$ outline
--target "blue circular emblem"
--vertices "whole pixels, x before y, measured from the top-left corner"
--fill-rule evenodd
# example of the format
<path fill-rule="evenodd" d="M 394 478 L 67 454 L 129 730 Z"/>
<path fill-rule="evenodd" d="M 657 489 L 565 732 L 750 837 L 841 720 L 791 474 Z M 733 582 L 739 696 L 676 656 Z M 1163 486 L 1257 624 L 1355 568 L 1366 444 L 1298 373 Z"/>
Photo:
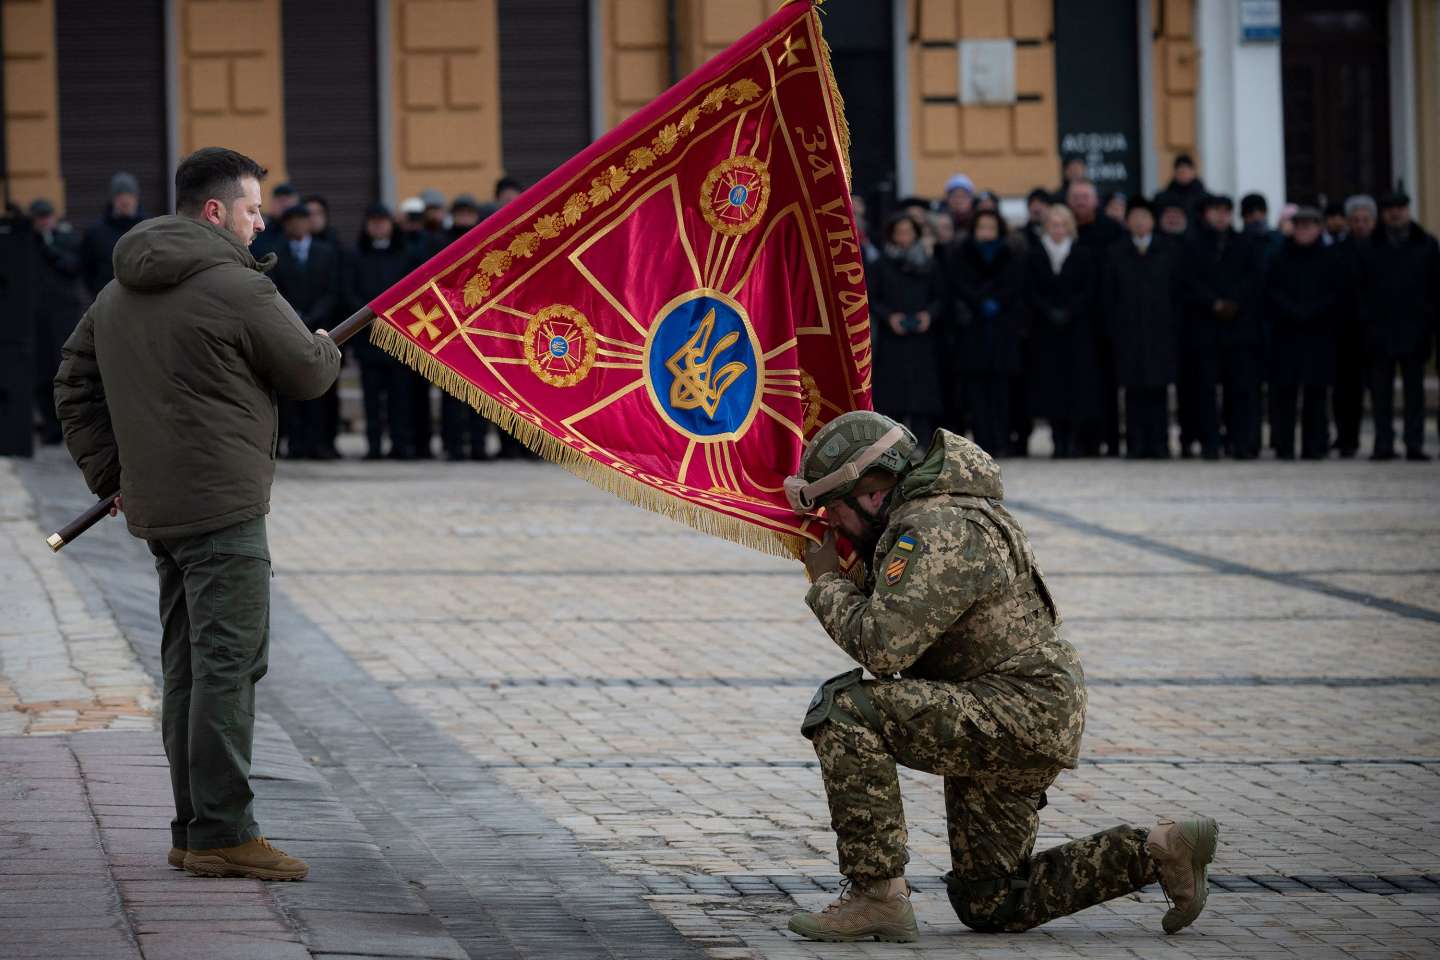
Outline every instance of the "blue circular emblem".
<path fill-rule="evenodd" d="M 664 416 L 681 432 L 700 440 L 738 437 L 749 426 L 758 407 L 761 363 L 747 317 L 738 303 L 718 291 L 706 290 L 683 295 L 663 309 L 652 328 L 645 359 L 647 378 L 652 400 Z"/>
<path fill-rule="evenodd" d="M 554 358 L 562 359 L 569 353 L 570 347 L 568 341 L 563 337 L 558 335 L 551 338 L 549 345 L 549 351 Z"/>
<path fill-rule="evenodd" d="M 748 188 L 742 184 L 736 184 L 731 189 L 728 196 L 729 203 L 733 206 L 738 207 L 742 207 L 746 204 L 749 194 Z"/>

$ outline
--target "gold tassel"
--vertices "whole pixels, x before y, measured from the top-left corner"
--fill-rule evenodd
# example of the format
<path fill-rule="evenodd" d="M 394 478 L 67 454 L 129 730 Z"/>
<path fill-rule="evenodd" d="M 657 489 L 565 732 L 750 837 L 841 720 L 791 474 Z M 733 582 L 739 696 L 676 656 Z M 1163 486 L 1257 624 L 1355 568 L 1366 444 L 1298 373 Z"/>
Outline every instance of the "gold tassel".
<path fill-rule="evenodd" d="M 844 102 L 834 74 L 831 58 L 831 50 L 818 18 L 818 9 L 813 8 L 811 16 L 816 18 L 815 26 L 817 34 L 820 38 L 822 70 L 833 104 L 836 121 L 838 147 L 845 168 L 847 185 L 853 183 L 853 174 L 850 157 L 851 133 L 845 111 Z M 816 0 L 816 8 L 825 0 Z"/>
<path fill-rule="evenodd" d="M 774 556 L 801 559 L 806 541 L 799 536 L 769 530 L 660 491 L 580 453 L 491 397 L 379 317 L 370 327 L 371 342 L 417 371 L 441 389 L 464 402 L 533 451 L 584 480 L 641 507 L 683 523 L 703 533 L 716 536 Z"/>

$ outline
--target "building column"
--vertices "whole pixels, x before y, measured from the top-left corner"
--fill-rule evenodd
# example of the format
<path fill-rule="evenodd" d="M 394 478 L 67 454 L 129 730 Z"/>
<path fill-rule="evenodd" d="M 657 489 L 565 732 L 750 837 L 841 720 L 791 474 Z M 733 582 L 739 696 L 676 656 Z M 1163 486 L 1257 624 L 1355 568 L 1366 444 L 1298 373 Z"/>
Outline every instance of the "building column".
<path fill-rule="evenodd" d="M 175 0 L 171 5 L 175 75 L 180 79 L 175 89 L 176 162 L 200 147 L 224 146 L 248 155 L 268 169 L 271 182 L 282 182 L 286 176 L 281 57 L 281 0 Z"/>
<path fill-rule="evenodd" d="M 388 43 L 392 77 L 393 168 L 381 172 L 402 200 L 433 187 L 450 197 L 463 192 L 487 197 L 502 173 L 496 0 L 389 0 Z"/>
<path fill-rule="evenodd" d="M 1415 12 L 1414 57 L 1417 71 L 1415 112 L 1418 119 L 1417 139 L 1418 177 L 1410 186 L 1421 223 L 1433 232 L 1440 228 L 1440 0 L 1417 0 Z"/>
<path fill-rule="evenodd" d="M 909 141 L 898 150 L 897 165 L 904 169 L 908 161 L 913 189 L 922 196 L 941 197 L 948 177 L 960 171 L 969 175 L 979 189 L 992 189 L 1007 197 L 1024 197 L 1032 187 L 1053 184 L 1060 172 L 1053 4 L 1039 0 L 998 0 L 982 3 L 957 0 L 918 0 L 909 13 L 917 37 L 896 51 L 897 62 L 903 65 L 908 79 L 896 89 L 905 89 L 909 108 Z M 1015 102 L 1007 104 L 961 104 L 960 99 L 960 45 L 961 40 L 1014 40 Z"/>
<path fill-rule="evenodd" d="M 60 161 L 58 97 L 54 8 L 52 0 L 3 0 L 3 14 L 4 128 L 6 192 L 10 201 L 24 209 L 32 200 L 42 197 L 50 200 L 63 214 L 65 200 Z"/>
<path fill-rule="evenodd" d="M 1420 79 L 1417 65 L 1414 38 L 1417 21 L 1412 0 L 1389 0 L 1389 38 L 1392 168 L 1394 178 L 1403 182 L 1406 190 L 1414 196 L 1419 178 L 1418 153 L 1418 86 Z"/>
<path fill-rule="evenodd" d="M 1174 157 L 1182 153 L 1193 153 L 1196 148 L 1196 97 L 1200 68 L 1195 36 L 1196 0 L 1139 0 L 1141 25 L 1142 105 L 1149 99 L 1149 108 L 1141 114 L 1151 121 L 1143 166 L 1147 193 L 1159 190 L 1171 180 Z M 1202 162 L 1199 175 L 1209 184 L 1208 171 Z"/>
<path fill-rule="evenodd" d="M 1255 191 L 1266 197 L 1273 218 L 1286 200 L 1284 138 L 1281 79 L 1281 50 L 1279 42 L 1241 43 L 1237 4 L 1230 0 L 1198 0 L 1196 7 L 1196 34 L 1202 65 L 1199 89 L 1199 162 L 1201 175 L 1211 190 L 1237 197 Z"/>

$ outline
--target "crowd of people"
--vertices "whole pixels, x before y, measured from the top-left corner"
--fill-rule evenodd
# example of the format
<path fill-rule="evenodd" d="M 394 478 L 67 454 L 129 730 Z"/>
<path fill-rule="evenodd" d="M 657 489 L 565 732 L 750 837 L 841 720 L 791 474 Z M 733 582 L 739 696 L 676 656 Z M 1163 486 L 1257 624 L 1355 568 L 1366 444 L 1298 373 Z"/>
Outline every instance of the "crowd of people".
<path fill-rule="evenodd" d="M 1152 198 L 1099 193 L 1080 158 L 1067 159 L 1059 189 L 1030 191 L 1023 224 L 1008 224 L 998 197 L 959 173 L 948 182 L 943 202 L 906 198 L 872 235 L 862 197 L 854 198 L 867 264 L 874 337 L 874 405 L 926 437 L 938 425 L 967 434 L 994 456 L 1027 456 L 1037 420 L 1049 423 L 1055 457 L 1170 458 L 1172 388 L 1182 457 L 1254 459 L 1261 455 L 1266 420 L 1270 447 L 1281 460 L 1297 457 L 1309 459 L 1358 454 L 1366 391 L 1374 417 L 1373 460 L 1394 458 L 1395 372 L 1401 376 L 1404 456 L 1424 460 L 1424 377 L 1440 322 L 1440 246 L 1410 215 L 1409 198 L 1400 192 L 1319 206 L 1286 204 L 1273 228 L 1263 195 L 1233 199 L 1207 191 L 1190 156 L 1180 155 L 1169 186 Z M 257 259 L 274 253 L 273 282 L 311 329 L 331 328 L 522 191 L 520 184 L 506 177 L 489 203 L 429 190 L 402 203 L 398 218 L 379 201 L 368 207 L 353 245 L 335 236 L 326 199 L 283 182 L 271 190 L 266 227 L 251 247 Z M 82 234 L 71 230 L 44 199 L 28 211 L 45 248 L 39 313 L 37 398 L 47 443 L 62 439 L 48 392 L 64 339 L 112 273 L 111 254 L 118 239 L 145 216 L 134 176 L 115 174 L 106 212 Z M 367 458 L 423 459 L 435 456 L 435 392 L 429 383 L 362 337 L 351 342 L 362 385 Z M 338 391 L 315 400 L 283 404 L 282 451 L 290 459 L 334 459 L 341 425 Z M 453 460 L 526 455 L 523 447 L 501 433 L 457 399 L 440 396 L 440 453 Z"/>
<path fill-rule="evenodd" d="M 329 204 L 321 194 L 303 194 L 291 183 L 280 183 L 271 190 L 264 229 L 250 245 L 257 261 L 273 254 L 276 262 L 268 275 L 310 330 L 333 328 L 522 191 L 520 183 L 505 177 L 496 184 L 493 202 L 483 203 L 470 194 L 458 194 L 448 203 L 439 191 L 429 189 L 401 204 L 398 218 L 383 202 L 372 203 L 364 212 L 363 225 L 352 245 L 338 236 L 331 224 Z M 36 405 L 45 418 L 42 440 L 61 443 L 60 428 L 49 393 L 63 343 L 85 308 L 112 276 L 111 255 L 118 240 L 144 218 L 135 178 L 123 172 L 112 177 L 108 209 L 94 225 L 79 233 L 59 219 L 52 203 L 42 199 L 32 203 L 28 214 L 44 248 L 38 329 Z M 429 459 L 435 456 L 437 392 L 429 382 L 361 336 L 347 344 L 359 368 L 368 459 Z M 337 460 L 341 423 L 338 384 L 314 401 L 281 401 L 280 452 L 290 459 Z M 524 446 L 496 430 L 465 403 L 442 394 L 438 402 L 440 453 L 452 461 L 527 456 Z"/>
<path fill-rule="evenodd" d="M 1153 197 L 1099 194 L 1078 157 L 1066 161 L 1061 187 L 1030 191 L 1023 225 L 1007 224 L 998 196 L 959 173 L 948 182 L 943 202 L 905 198 L 872 237 L 861 197 L 854 198 L 866 247 L 874 341 L 874 405 L 926 437 L 935 425 L 966 433 L 994 456 L 1027 456 L 1037 419 L 1049 422 L 1055 458 L 1123 455 L 1137 460 L 1172 457 L 1172 389 L 1182 457 L 1253 459 L 1260 457 L 1268 419 L 1268 446 L 1283 460 L 1300 458 L 1353 457 L 1359 452 L 1366 391 L 1374 420 L 1373 460 L 1396 457 L 1394 379 L 1402 379 L 1404 456 L 1425 461 L 1424 378 L 1440 324 L 1440 246 L 1411 216 L 1409 198 L 1401 191 L 1317 206 L 1286 204 L 1272 228 L 1265 197 L 1252 193 L 1235 202 L 1206 189 L 1190 156 L 1180 155 L 1169 185 Z"/>

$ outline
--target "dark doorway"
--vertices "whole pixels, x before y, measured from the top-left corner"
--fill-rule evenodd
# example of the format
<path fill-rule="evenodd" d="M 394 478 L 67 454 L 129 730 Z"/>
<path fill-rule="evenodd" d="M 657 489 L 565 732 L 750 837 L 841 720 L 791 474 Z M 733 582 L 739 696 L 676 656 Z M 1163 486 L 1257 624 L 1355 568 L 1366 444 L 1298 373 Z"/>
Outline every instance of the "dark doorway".
<path fill-rule="evenodd" d="M 582 0 L 500 0 L 497 8 L 500 58 L 499 69 L 502 158 L 505 173 L 529 187 L 590 144 L 590 72 L 588 4 Z M 489 193 L 479 199 L 491 200 Z"/>
<path fill-rule="evenodd" d="M 289 180 L 302 195 L 314 193 L 326 197 L 332 225 L 342 245 L 355 242 L 366 206 L 379 198 L 379 148 L 377 114 L 375 4 L 350 0 L 286 0 L 282 7 L 286 164 Z"/>
<path fill-rule="evenodd" d="M 1134 0 L 1092 0 L 1086 3 L 1055 3 L 1054 34 L 1057 121 L 1061 158 L 1080 154 L 1087 163 L 1089 176 L 1101 194 L 1118 190 L 1129 196 L 1139 192 L 1141 184 L 1139 49 L 1137 11 Z"/>
<path fill-rule="evenodd" d="M 1380 193 L 1391 185 L 1391 161 L 1387 2 L 1383 0 L 1285 0 L 1282 10 L 1282 82 L 1286 179 L 1288 198 L 1301 202 L 1338 201 L 1353 193 Z"/>
<path fill-rule="evenodd" d="M 851 136 L 852 188 L 866 198 L 873 209 L 879 209 L 878 193 L 893 194 L 896 168 L 896 148 L 892 0 L 867 0 L 826 5 L 820 18 L 826 40 L 831 48 L 833 70 L 844 102 Z"/>
<path fill-rule="evenodd" d="M 58 69 L 61 172 L 65 182 L 67 217 L 78 227 L 85 228 L 108 210 L 110 177 L 117 171 L 130 172 L 139 182 L 142 210 L 149 215 L 169 213 L 170 170 L 167 135 L 164 0 L 98 4 L 84 0 L 57 0 L 55 12 Z"/>

